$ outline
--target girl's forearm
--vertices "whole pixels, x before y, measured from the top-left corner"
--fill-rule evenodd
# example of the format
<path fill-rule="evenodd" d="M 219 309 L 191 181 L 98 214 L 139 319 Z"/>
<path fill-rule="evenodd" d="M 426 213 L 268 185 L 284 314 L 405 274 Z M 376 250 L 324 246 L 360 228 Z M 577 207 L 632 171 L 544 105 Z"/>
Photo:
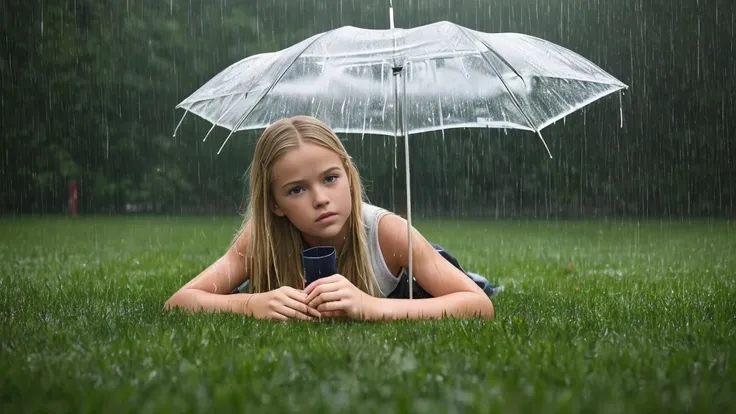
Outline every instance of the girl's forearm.
<path fill-rule="evenodd" d="M 424 299 L 400 299 L 376 298 L 371 311 L 366 315 L 369 320 L 419 319 L 450 317 L 466 318 L 471 317 L 480 317 L 493 320 L 494 310 L 492 302 L 488 297 L 469 292 L 459 292 L 439 297 Z"/>
<path fill-rule="evenodd" d="M 188 289 L 182 289 L 175 294 L 165 303 L 164 307 L 168 309 L 178 307 L 190 310 L 197 311 L 206 310 L 204 311 L 224 312 L 248 314 L 247 305 L 253 294 L 239 293 L 241 294 L 215 294 L 192 288 Z"/>

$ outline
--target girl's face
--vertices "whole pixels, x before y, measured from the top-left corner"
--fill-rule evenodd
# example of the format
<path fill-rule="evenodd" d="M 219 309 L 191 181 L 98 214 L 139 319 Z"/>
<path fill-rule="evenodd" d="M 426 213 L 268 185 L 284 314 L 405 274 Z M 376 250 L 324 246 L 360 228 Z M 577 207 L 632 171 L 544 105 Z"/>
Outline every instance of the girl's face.
<path fill-rule="evenodd" d="M 351 212 L 352 204 L 349 179 L 339 155 L 325 147 L 310 143 L 303 143 L 302 145 L 288 152 L 273 164 L 273 180 L 271 188 L 275 203 L 271 208 L 275 215 L 288 218 L 302 233 L 305 240 L 311 245 L 323 245 L 342 246 L 346 232 L 345 225 Z"/>

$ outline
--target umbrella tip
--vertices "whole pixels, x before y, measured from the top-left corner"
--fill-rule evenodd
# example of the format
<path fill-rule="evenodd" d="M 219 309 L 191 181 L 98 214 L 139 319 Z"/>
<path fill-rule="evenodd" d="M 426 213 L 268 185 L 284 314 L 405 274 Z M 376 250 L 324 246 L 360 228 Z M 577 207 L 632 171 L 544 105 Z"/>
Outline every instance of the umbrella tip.
<path fill-rule="evenodd" d="M 393 0 L 389 0 L 389 15 L 390 25 L 390 29 L 394 29 L 395 28 L 394 21 L 393 4 Z"/>

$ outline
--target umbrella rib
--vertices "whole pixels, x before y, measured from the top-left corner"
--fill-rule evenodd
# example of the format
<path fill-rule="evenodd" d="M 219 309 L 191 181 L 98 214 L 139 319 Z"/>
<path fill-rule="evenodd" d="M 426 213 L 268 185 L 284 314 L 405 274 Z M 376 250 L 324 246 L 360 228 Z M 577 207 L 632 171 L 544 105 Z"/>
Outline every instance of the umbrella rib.
<path fill-rule="evenodd" d="M 245 120 L 262 101 L 266 95 L 270 92 L 299 58 L 305 50 L 312 46 L 316 41 L 333 32 L 336 29 L 332 29 L 317 36 L 298 53 L 295 56 L 292 60 L 271 84 L 261 95 L 256 101 L 247 113 L 246 113 L 239 119 L 237 123 L 221 146 L 217 153 L 219 154 L 232 135 L 242 124 Z"/>
<path fill-rule="evenodd" d="M 241 92 L 231 92 L 190 100 L 191 97 L 198 95 L 200 91 L 208 89 L 208 87 L 217 77 L 211 79 L 195 91 L 188 97 L 177 105 L 176 108 L 185 108 L 184 105 L 189 104 L 190 109 L 192 104 L 203 101 L 223 97 L 228 97 Z M 250 56 L 233 63 L 223 70 L 226 71 L 249 60 L 262 59 L 278 53 L 279 52 L 266 52 Z M 242 70 L 246 72 L 249 68 Z"/>
<path fill-rule="evenodd" d="M 233 104 L 214 122 L 212 126 L 208 132 L 205 136 L 203 140 L 203 142 L 206 140 L 209 135 L 225 116 L 226 115 L 231 111 L 242 98 L 247 98 L 249 92 L 241 93 L 243 96 L 237 101 Z"/>
<path fill-rule="evenodd" d="M 245 93 L 247 94 L 253 92 L 250 88 L 247 92 L 240 91 L 228 92 L 215 95 L 212 95 L 190 100 L 185 102 L 183 102 L 177 105 L 176 108 L 182 108 L 187 109 L 187 106 L 190 110 L 194 104 L 205 101 L 213 101 L 217 99 L 228 98 L 237 95 Z"/>
<path fill-rule="evenodd" d="M 606 85 L 614 86 L 620 88 L 628 88 L 628 86 L 620 82 L 615 83 L 603 80 L 604 79 L 593 79 L 575 76 L 566 76 L 546 75 L 541 76 L 537 76 L 543 79 L 555 79 L 575 81 L 589 83 L 593 84 Z"/>
<path fill-rule="evenodd" d="M 474 46 L 502 83 L 510 96 L 515 106 L 519 111 L 533 130 L 535 131 L 542 141 L 551 159 L 552 157 L 551 153 L 539 130 L 534 124 L 528 115 L 523 109 L 506 82 L 498 71 L 488 58 L 483 54 L 481 50 L 477 48 L 471 37 L 462 26 L 457 26 L 459 30 L 463 33 Z M 502 57 L 496 52 L 483 40 L 479 38 L 474 38 L 485 46 L 488 51 L 492 53 L 504 63 L 518 76 L 523 80 L 519 73 Z"/>

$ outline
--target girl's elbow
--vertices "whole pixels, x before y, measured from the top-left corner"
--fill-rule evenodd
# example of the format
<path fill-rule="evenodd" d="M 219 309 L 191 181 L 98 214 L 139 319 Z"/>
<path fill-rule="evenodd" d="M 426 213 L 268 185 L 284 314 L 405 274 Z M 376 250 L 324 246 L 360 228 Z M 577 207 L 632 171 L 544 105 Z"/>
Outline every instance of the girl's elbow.
<path fill-rule="evenodd" d="M 176 293 L 164 302 L 163 309 L 165 310 L 169 310 L 178 306 L 176 298 Z"/>
<path fill-rule="evenodd" d="M 488 301 L 487 308 L 485 312 L 484 317 L 489 320 L 493 320 L 495 315 L 495 310 L 492 302 L 491 302 L 489 298 Z"/>
<path fill-rule="evenodd" d="M 170 298 L 165 301 L 163 308 L 167 310 L 173 309 L 179 307 L 186 307 L 186 302 L 187 302 L 183 296 L 183 289 L 174 293 Z"/>
<path fill-rule="evenodd" d="M 495 311 L 493 303 L 487 295 L 483 294 L 479 299 L 479 305 L 476 309 L 478 310 L 478 316 L 485 319 L 493 320 L 495 315 Z"/>

